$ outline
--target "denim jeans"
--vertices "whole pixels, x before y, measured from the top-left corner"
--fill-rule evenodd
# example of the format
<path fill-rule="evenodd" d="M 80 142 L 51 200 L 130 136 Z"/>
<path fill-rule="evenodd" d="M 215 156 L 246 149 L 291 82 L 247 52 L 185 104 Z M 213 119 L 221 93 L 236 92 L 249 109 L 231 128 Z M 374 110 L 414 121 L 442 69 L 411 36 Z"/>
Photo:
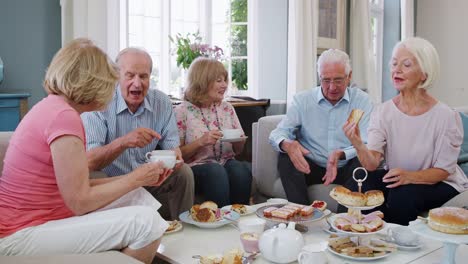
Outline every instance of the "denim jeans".
<path fill-rule="evenodd" d="M 227 161 L 224 166 L 218 163 L 211 163 L 193 166 L 192 170 L 194 174 L 195 182 L 195 194 L 202 194 L 205 199 L 213 201 L 220 207 L 231 204 L 239 203 L 242 204 L 249 204 L 249 200 L 251 191 L 252 176 L 251 171 L 247 163 L 232 159 Z"/>

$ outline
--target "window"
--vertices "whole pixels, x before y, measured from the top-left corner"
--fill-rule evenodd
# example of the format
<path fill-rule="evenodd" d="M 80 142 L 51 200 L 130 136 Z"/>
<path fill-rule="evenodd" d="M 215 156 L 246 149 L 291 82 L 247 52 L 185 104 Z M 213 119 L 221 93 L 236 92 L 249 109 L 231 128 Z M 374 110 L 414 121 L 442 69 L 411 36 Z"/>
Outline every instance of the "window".
<path fill-rule="evenodd" d="M 346 1 L 330 0 L 319 0 L 319 5 L 318 40 L 318 55 L 322 52 L 327 49 L 334 48 L 345 50 L 346 11 Z"/>
<path fill-rule="evenodd" d="M 172 54 L 175 47 L 170 41 L 169 36 L 173 37 L 178 33 L 183 34 L 200 32 L 204 43 L 218 46 L 223 49 L 225 58 L 224 62 L 232 79 L 231 83 L 233 90 L 247 90 L 247 30 L 248 26 L 247 15 L 248 11 L 247 6 L 249 0 L 122 0 L 126 8 L 127 22 L 121 30 L 121 34 L 126 37 L 122 43 L 123 47 L 132 46 L 144 47 L 150 54 L 153 60 L 152 85 L 170 95 L 180 97 L 186 72 L 178 68 L 176 64 L 176 57 Z"/>
<path fill-rule="evenodd" d="M 381 89 L 382 85 L 382 80 L 383 46 L 383 38 L 384 4 L 384 0 L 369 0 L 370 4 L 371 27 L 372 33 L 373 48 L 374 60 L 376 66 L 375 68 L 376 72 L 378 89 L 382 90 Z"/>

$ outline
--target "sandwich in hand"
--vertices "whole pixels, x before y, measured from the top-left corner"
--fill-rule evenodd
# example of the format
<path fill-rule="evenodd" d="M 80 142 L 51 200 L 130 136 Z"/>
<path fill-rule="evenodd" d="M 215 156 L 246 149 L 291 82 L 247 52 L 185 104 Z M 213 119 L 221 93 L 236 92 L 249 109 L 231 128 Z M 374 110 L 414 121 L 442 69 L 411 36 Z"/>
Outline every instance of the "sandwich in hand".
<path fill-rule="evenodd" d="M 347 120 L 349 123 L 353 122 L 358 125 L 361 119 L 364 114 L 364 111 L 360 109 L 352 109 L 352 110 Z"/>

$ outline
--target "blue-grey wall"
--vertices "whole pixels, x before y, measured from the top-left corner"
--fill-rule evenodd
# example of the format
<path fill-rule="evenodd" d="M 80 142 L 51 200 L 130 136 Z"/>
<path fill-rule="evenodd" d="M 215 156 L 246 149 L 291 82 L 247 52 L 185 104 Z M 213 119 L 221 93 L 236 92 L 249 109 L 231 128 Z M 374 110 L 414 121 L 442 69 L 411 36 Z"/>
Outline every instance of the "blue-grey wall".
<path fill-rule="evenodd" d="M 42 83 L 46 69 L 55 53 L 61 48 L 61 15 L 60 0 L 0 0 L 0 56 L 4 63 L 4 79 L 0 86 L 0 93 L 30 93 L 31 96 L 28 101 L 30 107 L 43 98 L 46 94 L 42 87 Z"/>
<path fill-rule="evenodd" d="M 389 64 L 392 54 L 393 48 L 398 41 L 400 41 L 401 34 L 400 31 L 401 26 L 400 17 L 400 1 L 384 1 L 384 23 L 383 50 L 383 54 L 382 81 L 382 101 L 386 101 L 390 99 L 395 96 L 397 92 L 393 86 L 391 79 Z"/>

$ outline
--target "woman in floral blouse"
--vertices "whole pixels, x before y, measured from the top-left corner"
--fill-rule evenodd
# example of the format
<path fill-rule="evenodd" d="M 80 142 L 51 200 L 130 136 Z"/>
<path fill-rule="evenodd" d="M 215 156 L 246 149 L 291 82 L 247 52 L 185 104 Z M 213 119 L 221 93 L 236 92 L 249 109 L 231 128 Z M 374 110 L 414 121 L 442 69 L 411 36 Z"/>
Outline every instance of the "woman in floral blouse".
<path fill-rule="evenodd" d="M 242 138 L 235 142 L 222 142 L 222 129 L 242 129 L 234 109 L 230 103 L 223 101 L 224 95 L 228 87 L 228 74 L 222 63 L 214 59 L 199 57 L 190 66 L 188 75 L 187 86 L 183 102 L 175 108 L 180 138 L 180 147 L 184 159 L 192 168 L 195 179 L 195 189 L 196 193 L 202 194 L 206 200 L 212 200 L 220 206 L 237 203 L 248 204 L 250 195 L 252 176 L 248 163 L 235 160 L 235 155 L 241 152 L 245 143 L 244 131 Z"/>

